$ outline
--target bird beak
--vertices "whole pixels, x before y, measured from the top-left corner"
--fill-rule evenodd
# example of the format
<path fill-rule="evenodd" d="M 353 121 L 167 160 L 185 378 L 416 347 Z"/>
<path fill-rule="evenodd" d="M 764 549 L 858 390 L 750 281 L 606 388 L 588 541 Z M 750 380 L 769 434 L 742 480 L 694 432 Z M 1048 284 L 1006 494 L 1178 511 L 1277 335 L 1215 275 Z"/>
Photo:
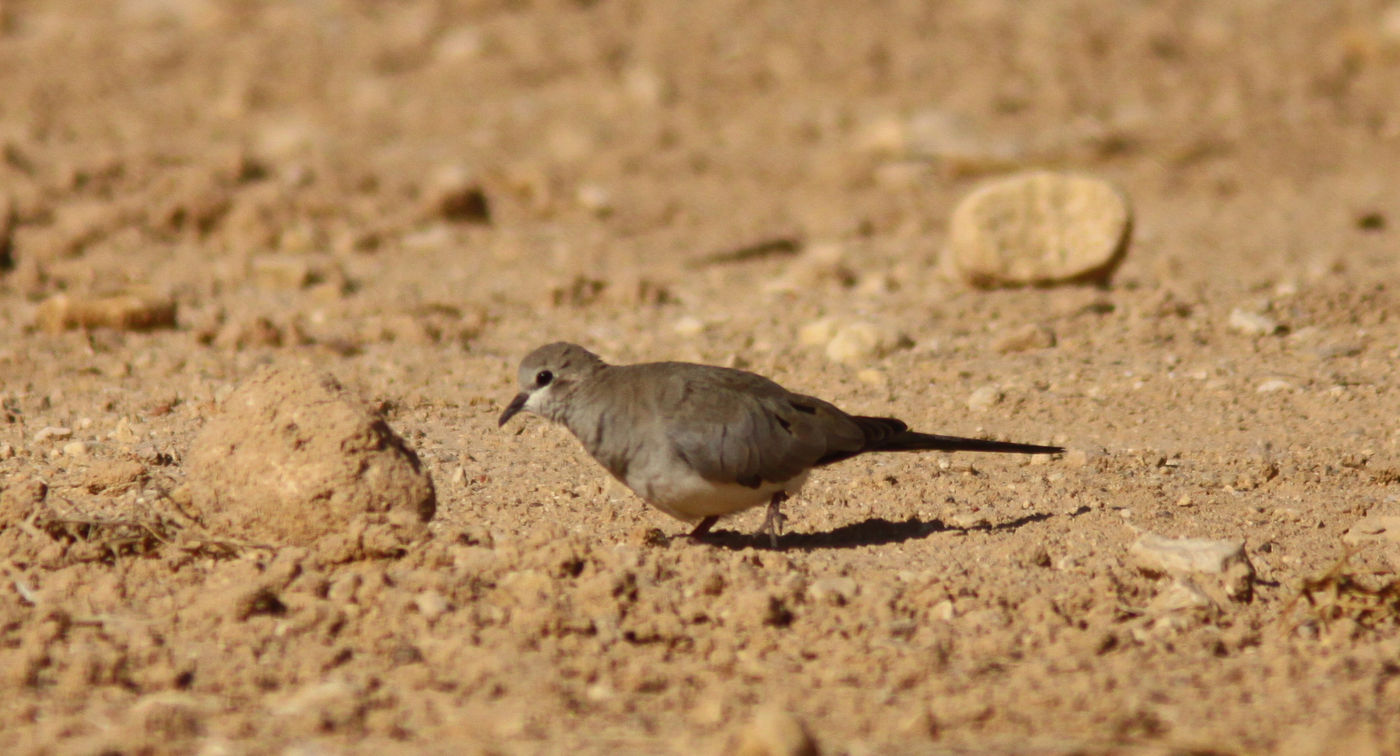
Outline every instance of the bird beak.
<path fill-rule="evenodd" d="M 529 397 L 529 393 L 521 392 L 515 396 L 502 413 L 498 421 L 498 427 L 503 426 L 509 419 L 523 410 L 525 404 Z"/>

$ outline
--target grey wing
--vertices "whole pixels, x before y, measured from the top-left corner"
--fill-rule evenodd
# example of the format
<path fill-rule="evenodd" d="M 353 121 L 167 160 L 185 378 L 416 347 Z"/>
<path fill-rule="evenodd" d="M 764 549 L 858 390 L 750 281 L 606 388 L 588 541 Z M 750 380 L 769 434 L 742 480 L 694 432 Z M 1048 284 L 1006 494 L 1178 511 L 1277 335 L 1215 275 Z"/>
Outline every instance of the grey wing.
<path fill-rule="evenodd" d="M 757 487 L 764 482 L 784 482 L 833 457 L 844 458 L 860 452 L 866 445 L 865 433 L 854 419 L 824 401 L 790 392 L 760 376 L 739 371 L 713 371 L 697 377 L 682 377 L 670 386 L 665 399 L 666 433 L 675 453 L 707 480 Z"/>

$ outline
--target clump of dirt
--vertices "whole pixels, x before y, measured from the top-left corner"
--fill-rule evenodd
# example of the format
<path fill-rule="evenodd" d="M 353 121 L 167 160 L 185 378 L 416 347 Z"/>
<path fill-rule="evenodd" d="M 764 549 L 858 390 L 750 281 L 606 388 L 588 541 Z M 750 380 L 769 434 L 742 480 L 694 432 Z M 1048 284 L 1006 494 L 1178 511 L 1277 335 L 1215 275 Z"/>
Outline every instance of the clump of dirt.
<path fill-rule="evenodd" d="M 423 536 L 437 506 L 433 482 L 416 455 L 371 406 L 327 374 L 304 370 L 266 367 L 258 371 L 223 401 L 221 409 L 196 438 L 189 455 L 189 494 L 195 508 L 212 531 L 237 538 L 283 545 L 313 547 L 322 557 L 335 561 L 398 554 Z"/>

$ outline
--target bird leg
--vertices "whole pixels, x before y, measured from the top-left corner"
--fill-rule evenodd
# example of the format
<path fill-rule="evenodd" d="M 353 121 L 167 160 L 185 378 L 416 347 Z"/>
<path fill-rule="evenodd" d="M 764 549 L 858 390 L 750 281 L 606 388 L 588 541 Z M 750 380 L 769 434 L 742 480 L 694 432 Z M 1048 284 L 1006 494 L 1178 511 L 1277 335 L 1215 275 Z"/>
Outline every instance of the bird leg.
<path fill-rule="evenodd" d="M 776 549 L 778 545 L 778 536 L 782 528 L 782 525 L 786 518 L 780 511 L 780 506 L 788 497 L 785 491 L 779 491 L 773 495 L 768 505 L 765 519 L 761 530 L 768 534 L 772 548 Z"/>
<path fill-rule="evenodd" d="M 702 519 L 688 535 L 691 540 L 697 540 L 705 536 L 718 520 L 718 516 L 709 516 Z"/>

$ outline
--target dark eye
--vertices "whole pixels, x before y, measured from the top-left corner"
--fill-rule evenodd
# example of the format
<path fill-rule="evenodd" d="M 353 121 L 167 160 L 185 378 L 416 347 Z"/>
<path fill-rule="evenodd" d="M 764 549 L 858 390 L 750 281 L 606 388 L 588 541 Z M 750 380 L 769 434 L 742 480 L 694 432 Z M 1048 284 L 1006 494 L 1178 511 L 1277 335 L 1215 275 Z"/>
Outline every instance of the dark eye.
<path fill-rule="evenodd" d="M 547 385 L 552 381 L 554 377 L 552 372 L 548 370 L 542 370 L 535 376 L 535 382 L 537 386 L 542 387 Z"/>

